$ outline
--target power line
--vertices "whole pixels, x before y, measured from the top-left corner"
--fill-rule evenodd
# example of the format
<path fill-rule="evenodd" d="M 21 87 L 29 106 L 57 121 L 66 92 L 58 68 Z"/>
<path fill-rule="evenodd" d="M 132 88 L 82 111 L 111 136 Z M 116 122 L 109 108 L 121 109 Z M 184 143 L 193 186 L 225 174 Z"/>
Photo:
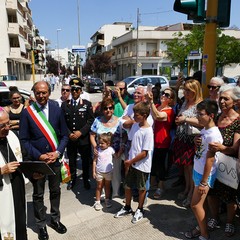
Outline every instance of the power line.
<path fill-rule="evenodd" d="M 158 12 L 144 13 L 140 13 L 140 15 L 148 15 L 159 14 L 164 13 L 173 12 L 173 10 L 168 10 L 166 11 Z"/>

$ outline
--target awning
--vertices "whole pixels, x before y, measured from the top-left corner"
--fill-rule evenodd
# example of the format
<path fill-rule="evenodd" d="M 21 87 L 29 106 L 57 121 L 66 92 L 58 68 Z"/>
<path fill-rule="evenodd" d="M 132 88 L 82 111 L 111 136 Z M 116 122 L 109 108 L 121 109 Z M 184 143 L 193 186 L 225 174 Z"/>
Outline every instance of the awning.
<path fill-rule="evenodd" d="M 18 36 L 20 48 L 21 52 L 26 53 L 26 48 L 24 40 L 21 36 Z"/>

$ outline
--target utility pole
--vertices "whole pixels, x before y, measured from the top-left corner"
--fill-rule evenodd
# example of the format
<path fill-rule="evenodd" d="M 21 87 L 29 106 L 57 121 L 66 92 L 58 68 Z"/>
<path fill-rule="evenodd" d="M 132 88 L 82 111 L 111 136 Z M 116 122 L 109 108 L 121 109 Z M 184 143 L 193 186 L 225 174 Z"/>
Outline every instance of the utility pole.
<path fill-rule="evenodd" d="M 32 47 L 31 54 L 31 61 L 32 71 L 32 75 L 33 85 L 35 82 L 35 59 L 34 54 L 34 50 Z"/>
<path fill-rule="evenodd" d="M 77 0 L 77 9 L 78 25 L 78 44 L 80 47 L 80 23 L 79 8 L 79 0 Z M 76 54 L 78 55 L 77 60 L 78 58 L 77 65 L 77 69 L 78 77 L 82 78 L 81 77 L 81 52 Z"/>
<path fill-rule="evenodd" d="M 205 28 L 204 43 L 203 54 L 202 75 L 202 81 L 203 95 L 205 99 L 208 95 L 208 91 L 207 86 L 209 84 L 210 80 L 214 75 L 215 77 L 216 65 L 216 56 L 217 34 L 217 30 L 216 32 L 217 26 L 218 4 L 218 0 L 209 0 L 211 1 L 207 1 L 206 22 Z"/>
<path fill-rule="evenodd" d="M 137 31 L 136 46 L 136 75 L 139 75 L 139 70 L 138 72 L 139 68 L 139 64 L 138 60 L 139 56 L 139 21 L 140 23 L 139 14 L 139 8 L 137 8 Z"/>

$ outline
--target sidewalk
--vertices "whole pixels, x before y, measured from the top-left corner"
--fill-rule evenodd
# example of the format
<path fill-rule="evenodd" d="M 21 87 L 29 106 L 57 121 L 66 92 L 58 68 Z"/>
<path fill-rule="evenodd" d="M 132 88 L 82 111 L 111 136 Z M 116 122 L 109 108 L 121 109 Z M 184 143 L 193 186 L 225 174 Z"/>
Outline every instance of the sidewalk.
<path fill-rule="evenodd" d="M 106 240 L 119 239 L 125 240 L 154 239 L 185 239 L 184 232 L 196 226 L 196 221 L 191 210 L 181 207 L 181 201 L 175 201 L 178 192 L 182 191 L 181 187 L 173 188 L 169 188 L 176 179 L 169 179 L 166 183 L 167 190 L 162 199 L 156 200 L 152 198 L 154 192 L 150 191 L 147 205 L 145 209 L 144 219 L 136 224 L 131 224 L 131 216 L 127 216 L 116 220 L 113 215 L 123 206 L 123 198 L 114 198 L 112 201 L 113 205 L 111 209 L 103 208 L 102 211 L 95 211 L 93 207 L 95 192 L 95 181 L 91 179 L 92 188 L 89 190 L 84 190 L 82 180 L 78 178 L 77 184 L 72 191 L 66 191 L 66 184 L 62 185 L 61 208 L 61 222 L 65 224 L 68 230 L 67 233 L 62 235 L 57 233 L 48 226 L 48 232 L 51 240 L 78 240 L 82 239 L 91 240 L 108 239 Z M 31 199 L 32 190 L 31 183 L 29 183 L 26 190 L 27 194 L 28 218 L 28 234 L 29 240 L 37 240 L 38 238 L 33 216 L 32 200 Z M 221 228 L 211 233 L 211 240 L 224 240 L 228 238 L 224 234 L 224 230 L 226 215 L 221 215 L 222 221 Z M 236 217 L 236 234 L 229 239 L 234 240 L 239 239 L 240 225 L 240 219 Z M 49 213 L 49 202 L 48 189 L 46 185 L 45 196 L 45 204 L 47 208 L 47 213 Z M 137 203 L 133 202 L 132 206 L 134 211 L 137 207 Z"/>

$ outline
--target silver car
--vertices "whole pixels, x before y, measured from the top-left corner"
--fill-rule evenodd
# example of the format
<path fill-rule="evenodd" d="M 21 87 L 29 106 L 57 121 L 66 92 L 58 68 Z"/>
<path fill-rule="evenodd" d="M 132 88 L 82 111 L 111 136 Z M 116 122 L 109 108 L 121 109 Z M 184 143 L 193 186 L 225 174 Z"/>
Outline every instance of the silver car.
<path fill-rule="evenodd" d="M 129 94 L 133 94 L 135 90 L 135 88 L 139 85 L 141 85 L 147 88 L 148 84 L 152 84 L 153 86 L 157 83 L 160 83 L 161 85 L 161 91 L 166 90 L 164 89 L 169 88 L 169 83 L 168 79 L 164 76 L 152 75 L 144 75 L 142 76 L 131 76 L 122 80 L 126 83 L 127 87 L 127 90 Z"/>

